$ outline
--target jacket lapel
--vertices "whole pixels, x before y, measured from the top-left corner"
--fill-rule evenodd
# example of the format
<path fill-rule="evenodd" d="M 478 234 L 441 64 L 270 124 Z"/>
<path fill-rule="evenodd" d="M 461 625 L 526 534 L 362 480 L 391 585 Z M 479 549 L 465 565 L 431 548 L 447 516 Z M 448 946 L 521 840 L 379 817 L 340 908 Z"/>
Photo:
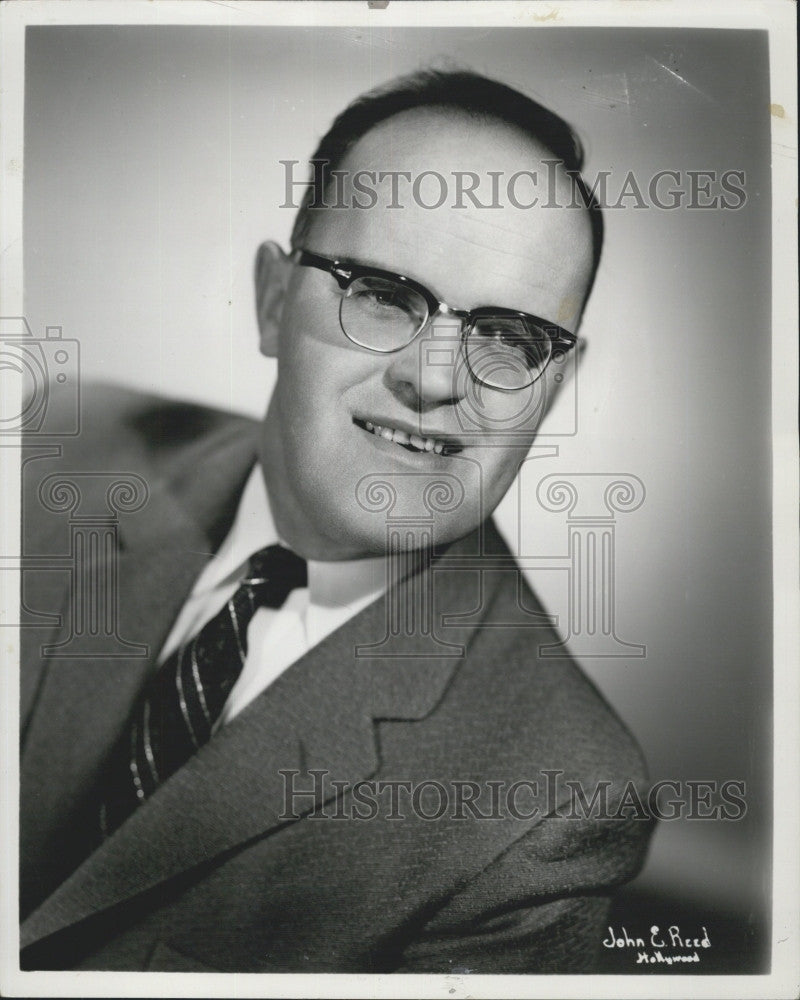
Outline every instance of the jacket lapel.
<path fill-rule="evenodd" d="M 414 650 L 403 637 L 394 636 L 373 655 L 355 652 L 372 648 L 386 632 L 388 598 L 384 595 L 291 666 L 274 683 L 175 774 L 29 917 L 21 929 L 23 947 L 75 922 L 132 897 L 231 848 L 298 818 L 332 796 L 333 780 L 353 783 L 373 775 L 379 766 L 374 727 L 376 718 L 419 719 L 433 711 L 462 659 L 476 624 L 462 624 L 439 630 L 450 645 L 436 655 Z M 474 605 L 474 593 L 464 586 L 464 568 L 457 565 L 459 556 L 473 554 L 480 542 L 476 533 L 448 550 L 456 564 L 450 571 L 444 560 L 415 579 L 413 587 L 433 587 L 437 608 L 465 611 Z M 322 783 L 310 773 L 316 769 L 326 772 Z M 287 786 L 300 793 L 287 800 Z M 399 585 L 401 592 L 412 586 L 408 581 Z"/>
<path fill-rule="evenodd" d="M 142 511 L 119 522 L 120 551 L 116 554 L 119 592 L 118 635 L 145 646 L 146 655 L 81 658 L 41 657 L 40 646 L 29 644 L 24 671 L 41 673 L 20 762 L 20 825 L 22 894 L 36 889 L 39 872 L 50 868 L 53 851 L 59 851 L 57 837 L 95 781 L 108 753 L 125 724 L 132 702 L 142 685 L 190 588 L 211 554 L 206 506 L 212 502 L 217 510 L 224 509 L 238 493 L 240 483 L 252 465 L 254 454 L 252 436 L 243 436 L 239 421 L 206 439 L 201 453 L 191 457 L 211 486 L 195 500 L 187 489 L 179 501 L 172 478 L 164 478 L 141 453 L 130 452 L 125 455 L 126 471 L 139 473 L 148 485 L 148 502 Z M 62 621 L 71 621 L 68 584 L 63 596 Z M 172 476 L 183 473 L 183 463 L 173 466 Z M 82 488 L 92 488 L 89 477 Z"/>

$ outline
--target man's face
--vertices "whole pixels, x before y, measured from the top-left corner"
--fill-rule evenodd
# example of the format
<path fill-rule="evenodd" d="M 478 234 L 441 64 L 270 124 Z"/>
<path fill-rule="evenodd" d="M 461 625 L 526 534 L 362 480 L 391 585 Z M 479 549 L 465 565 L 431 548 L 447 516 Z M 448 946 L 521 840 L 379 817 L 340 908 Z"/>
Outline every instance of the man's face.
<path fill-rule="evenodd" d="M 261 455 L 278 530 L 305 557 L 320 559 L 354 558 L 385 552 L 387 518 L 433 518 L 435 543 L 449 542 L 470 532 L 493 511 L 509 487 L 534 438 L 536 428 L 556 389 L 552 365 L 536 383 L 522 390 L 505 391 L 476 384 L 467 371 L 459 347 L 459 321 L 438 315 L 408 346 L 385 355 L 354 345 L 343 333 L 338 319 L 342 289 L 325 271 L 282 262 L 261 274 L 260 300 L 270 300 L 275 323 L 262 325 L 262 351 L 278 355 L 278 383 L 262 430 Z M 437 200 L 438 186 L 420 186 L 415 200 L 411 183 L 400 183 L 399 207 L 392 208 L 389 185 L 378 185 L 379 199 L 375 208 L 332 208 L 315 212 L 304 248 L 325 257 L 343 259 L 399 273 L 423 284 L 451 307 L 464 310 L 490 305 L 540 316 L 574 333 L 592 272 L 592 243 L 588 213 L 582 209 L 545 207 L 549 194 L 563 206 L 571 203 L 570 183 L 559 167 L 558 191 L 544 188 L 549 153 L 508 127 L 432 110 L 402 112 L 370 131 L 353 148 L 340 168 L 347 171 L 410 171 L 413 180 L 425 171 L 436 171 L 448 181 L 449 195 L 440 209 L 425 208 Z M 489 203 L 490 171 L 502 171 L 500 208 L 479 208 L 466 199 L 455 209 L 453 171 L 472 171 L 481 177 L 479 201 Z M 530 209 L 514 207 L 505 195 L 506 181 L 517 171 L 537 171 L 539 188 L 518 186 L 517 200 L 524 205 L 536 192 L 541 204 Z M 413 449 L 412 437 L 448 443 L 442 451 Z M 344 203 L 352 207 L 354 191 L 347 180 Z M 369 425 L 393 431 L 391 437 L 370 431 Z"/>

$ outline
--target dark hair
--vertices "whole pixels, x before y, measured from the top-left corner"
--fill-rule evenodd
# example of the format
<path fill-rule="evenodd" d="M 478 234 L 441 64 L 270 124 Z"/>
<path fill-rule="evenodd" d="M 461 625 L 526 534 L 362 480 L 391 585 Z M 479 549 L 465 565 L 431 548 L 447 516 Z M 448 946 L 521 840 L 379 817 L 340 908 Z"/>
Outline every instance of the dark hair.
<path fill-rule="evenodd" d="M 375 126 L 401 112 L 412 109 L 436 107 L 454 109 L 475 117 L 482 117 L 510 125 L 546 147 L 569 171 L 590 215 L 593 245 L 593 272 L 597 270 L 603 242 L 603 222 L 599 205 L 580 175 L 583 164 L 583 149 L 579 140 L 568 124 L 553 112 L 511 87 L 471 71 L 424 70 L 394 80 L 359 97 L 339 114 L 319 143 L 311 162 L 322 170 L 322 190 L 326 190 L 330 171 L 337 169 L 352 146 Z M 297 214 L 291 236 L 292 249 L 300 248 L 310 225 L 310 211 L 319 185 L 308 186 Z"/>

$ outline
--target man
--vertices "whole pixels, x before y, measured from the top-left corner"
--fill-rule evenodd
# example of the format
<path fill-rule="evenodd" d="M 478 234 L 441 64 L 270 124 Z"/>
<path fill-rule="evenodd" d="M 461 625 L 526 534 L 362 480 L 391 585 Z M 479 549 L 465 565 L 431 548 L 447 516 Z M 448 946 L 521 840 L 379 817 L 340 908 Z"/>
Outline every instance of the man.
<path fill-rule="evenodd" d="M 21 860 L 22 960 L 24 968 L 366 972 L 561 972 L 590 970 L 600 945 L 610 892 L 640 869 L 650 827 L 618 805 L 644 773 L 634 742 L 573 662 L 539 652 L 558 639 L 488 518 L 512 482 L 558 385 L 551 360 L 572 347 L 600 254 L 599 213 L 589 198 L 574 203 L 579 155 L 569 128 L 553 114 L 506 87 L 470 73 L 429 73 L 407 78 L 360 100 L 340 115 L 316 152 L 326 171 L 305 198 L 288 256 L 272 243 L 260 248 L 255 273 L 261 351 L 278 362 L 277 384 L 262 425 L 192 406 L 114 391 L 96 395 L 84 414 L 85 431 L 55 467 L 40 459 L 26 464 L 28 550 L 51 551 L 64 530 L 52 468 L 77 480 L 88 507 L 113 470 L 146 486 L 147 505 L 120 516 L 118 549 L 93 554 L 118 580 L 119 634 L 149 655 L 47 658 L 57 641 L 34 629 L 23 655 Z M 363 178 L 443 176 L 546 176 L 553 189 L 533 207 L 515 197 L 487 210 L 474 199 L 431 199 L 419 184 L 363 202 Z M 25 607 L 53 611 L 77 607 L 56 573 L 26 589 Z M 601 790 L 600 810 L 576 808 L 575 787 L 588 798 Z"/>

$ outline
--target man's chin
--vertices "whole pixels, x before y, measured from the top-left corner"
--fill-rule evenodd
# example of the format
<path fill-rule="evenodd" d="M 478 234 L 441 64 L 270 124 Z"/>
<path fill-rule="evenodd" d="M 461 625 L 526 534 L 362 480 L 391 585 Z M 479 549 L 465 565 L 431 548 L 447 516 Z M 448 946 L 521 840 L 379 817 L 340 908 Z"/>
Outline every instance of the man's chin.
<path fill-rule="evenodd" d="M 353 537 L 353 551 L 359 550 L 363 557 L 401 557 L 406 553 L 445 547 L 470 534 L 478 525 L 467 519 L 438 518 L 429 516 L 416 518 L 384 518 L 366 529 L 366 524 L 362 522 L 357 538 Z"/>

